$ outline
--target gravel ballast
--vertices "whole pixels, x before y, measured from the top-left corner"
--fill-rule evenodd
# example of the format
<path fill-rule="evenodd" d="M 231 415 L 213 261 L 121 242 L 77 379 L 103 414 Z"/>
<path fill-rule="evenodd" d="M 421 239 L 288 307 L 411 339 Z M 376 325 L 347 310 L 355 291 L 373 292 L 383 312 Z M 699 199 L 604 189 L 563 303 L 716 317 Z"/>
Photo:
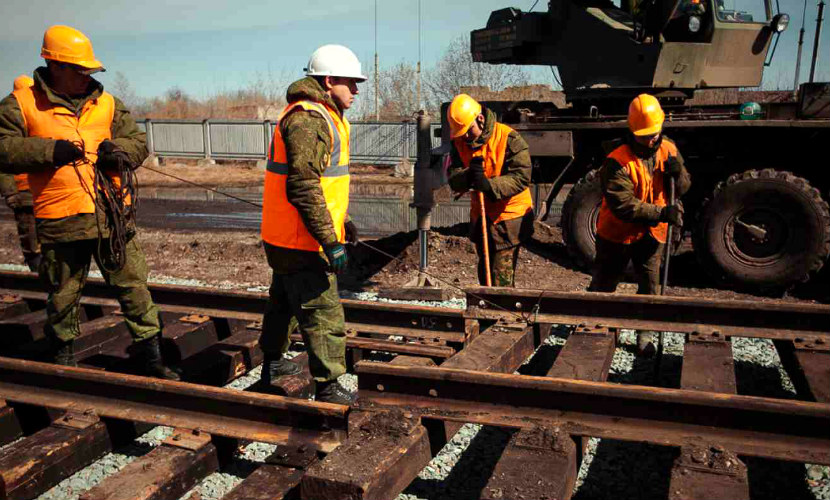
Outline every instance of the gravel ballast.
<path fill-rule="evenodd" d="M 675 453 L 671 448 L 609 440 L 591 439 L 576 482 L 575 499 L 613 499 L 624 498 L 665 499 L 668 487 L 668 476 Z M 404 500 L 449 498 L 460 499 L 477 499 L 510 435 L 509 431 L 466 424 L 397 499 Z M 748 458 L 751 496 L 754 500 L 786 498 L 830 500 L 830 468 Z M 794 389 L 770 340 L 737 338 L 732 342 L 739 394 L 790 399 L 795 397 Z M 173 431 L 169 427 L 156 427 L 130 445 L 106 455 L 88 467 L 71 476 L 38 498 L 42 500 L 72 500 L 155 447 Z M 181 498 L 219 499 L 240 482 L 276 448 L 272 445 L 252 442 L 223 471 L 210 475 Z M 609 374 L 609 382 L 652 385 L 653 360 L 643 360 L 634 355 L 636 338 L 633 331 L 622 331 Z M 670 333 L 665 336 L 666 346 L 659 384 L 676 388 L 680 377 L 684 335 Z M 191 286 L 216 286 L 201 281 L 153 275 L 150 282 Z M 243 390 L 258 380 L 260 371 L 259 366 L 248 374 L 228 384 L 228 388 Z M 466 304 L 462 298 L 438 303 L 407 301 L 402 303 L 463 309 Z M 374 292 L 342 292 L 341 297 L 362 300 L 379 300 Z M 554 351 L 566 341 L 563 329 L 546 341 L 546 348 Z M 350 390 L 356 390 L 356 376 L 347 374 L 339 380 Z M 265 287 L 245 287 L 227 283 L 221 288 L 266 291 Z M 0 269 L 25 271 L 24 266 L 0 264 Z M 380 298 L 380 302 L 400 302 Z"/>

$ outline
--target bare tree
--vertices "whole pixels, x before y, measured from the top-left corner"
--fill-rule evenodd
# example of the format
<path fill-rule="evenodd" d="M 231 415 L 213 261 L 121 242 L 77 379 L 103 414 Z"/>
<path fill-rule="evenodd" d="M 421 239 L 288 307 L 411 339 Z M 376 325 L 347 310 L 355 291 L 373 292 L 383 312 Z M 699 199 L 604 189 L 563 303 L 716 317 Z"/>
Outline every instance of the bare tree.
<path fill-rule="evenodd" d="M 118 98 L 131 110 L 142 106 L 143 100 L 139 98 L 125 74 L 120 71 L 116 72 L 114 80 L 110 86 L 110 93 Z"/>
<path fill-rule="evenodd" d="M 368 75 L 368 79 L 364 82 L 358 84 L 359 93 L 355 100 L 353 106 L 349 109 L 348 114 L 349 119 L 353 121 L 375 121 L 375 115 L 374 99 L 375 77 L 373 69 Z M 379 80 L 382 81 L 382 76 Z"/>
<path fill-rule="evenodd" d="M 246 88 L 239 93 L 248 96 L 249 102 L 255 103 L 257 107 L 257 116 L 254 118 L 262 119 L 275 117 L 281 112 L 287 102 L 285 98 L 287 89 L 294 79 L 290 71 L 284 70 L 278 74 L 273 73 L 270 69 L 266 72 L 257 72 L 253 80 L 248 83 Z"/>
<path fill-rule="evenodd" d="M 780 65 L 774 68 L 767 68 L 764 72 L 760 88 L 764 90 L 773 90 L 777 91 L 792 90 L 793 82 L 792 74 L 787 74 L 784 67 Z"/>
<path fill-rule="evenodd" d="M 395 121 L 411 119 L 418 108 L 416 82 L 417 76 L 415 68 L 410 64 L 402 61 L 389 69 L 381 73 L 379 86 L 381 105 L 380 111 L 381 119 Z"/>
<path fill-rule="evenodd" d="M 150 104 L 149 118 L 170 118 L 179 119 L 201 117 L 206 117 L 198 102 L 189 97 L 180 87 L 175 86 L 168 89 L 161 98 L 154 98 Z"/>
<path fill-rule="evenodd" d="M 495 65 L 473 62 L 468 37 L 460 36 L 452 40 L 442 57 L 435 66 L 426 72 L 425 84 L 427 101 L 430 108 L 435 109 L 459 93 L 462 86 L 485 86 L 494 91 L 502 90 L 506 87 L 526 85 L 531 81 L 529 73 L 519 66 L 511 65 Z"/>

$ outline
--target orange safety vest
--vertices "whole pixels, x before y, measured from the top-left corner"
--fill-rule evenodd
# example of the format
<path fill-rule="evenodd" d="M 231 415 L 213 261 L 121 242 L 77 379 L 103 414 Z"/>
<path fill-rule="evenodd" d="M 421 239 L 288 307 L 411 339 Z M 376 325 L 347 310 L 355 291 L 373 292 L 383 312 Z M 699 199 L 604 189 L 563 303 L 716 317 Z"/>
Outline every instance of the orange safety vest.
<path fill-rule="evenodd" d="M 499 176 L 503 167 L 509 134 L 513 131 L 509 126 L 497 122 L 487 143 L 478 149 L 472 149 L 462 137 L 452 141 L 465 167 L 469 168 L 471 158 L 484 157 L 484 171 L 487 178 L 491 178 Z M 532 210 L 532 198 L 529 188 L 525 188 L 522 192 L 505 199 L 493 201 L 484 196 L 485 213 L 488 219 L 495 223 L 521 217 Z M 472 222 L 477 221 L 481 210 L 477 196 L 472 196 L 471 201 L 471 212 L 470 217 Z"/>
<path fill-rule="evenodd" d="M 84 143 L 86 161 L 75 167 L 69 165 L 27 174 L 29 186 L 32 192 L 34 213 L 36 218 L 55 219 L 85 213 L 95 213 L 94 196 L 94 164 L 97 159 L 97 148 L 103 140 L 110 139 L 115 107 L 114 98 L 104 91 L 98 98 L 86 101 L 79 117 L 67 108 L 51 103 L 43 92 L 33 87 L 13 91 L 20 107 L 28 136 Z M 114 176 L 114 183 L 120 187 L 120 178 Z"/>
<path fill-rule="evenodd" d="M 29 191 L 30 189 L 28 178 L 28 174 L 24 173 L 22 174 L 18 174 L 14 175 L 14 179 L 16 183 L 17 189 L 18 192 Z"/>
<path fill-rule="evenodd" d="M 265 176 L 261 232 L 262 240 L 274 246 L 307 251 L 321 251 L 321 245 L 309 232 L 297 210 L 289 201 L 286 191 L 286 183 L 289 164 L 280 124 L 275 129 L 270 150 Z M 337 111 L 321 103 L 310 101 L 298 101 L 287 106 L 280 115 L 280 123 L 291 112 L 298 108 L 310 112 L 318 113 L 326 119 L 331 139 L 332 146 L 326 162 L 326 167 L 320 179 L 321 186 L 334 227 L 338 242 L 345 243 L 345 219 L 348 211 L 350 178 L 349 172 L 350 152 L 350 124 L 345 117 L 341 117 Z"/>
<path fill-rule="evenodd" d="M 630 176 L 634 186 L 634 195 L 641 201 L 662 207 L 666 206 L 663 181 L 664 162 L 671 156 L 678 156 L 678 151 L 675 145 L 667 140 L 663 140 L 656 154 L 654 172 L 660 174 L 652 177 L 643 161 L 635 155 L 629 146 L 624 144 L 607 155 L 622 165 Z M 616 217 L 611 211 L 604 196 L 597 221 L 597 236 L 614 243 L 630 244 L 639 240 L 649 233 L 658 241 L 662 243 L 666 242 L 668 224 L 664 222 L 653 226 L 641 223 L 625 222 Z"/>

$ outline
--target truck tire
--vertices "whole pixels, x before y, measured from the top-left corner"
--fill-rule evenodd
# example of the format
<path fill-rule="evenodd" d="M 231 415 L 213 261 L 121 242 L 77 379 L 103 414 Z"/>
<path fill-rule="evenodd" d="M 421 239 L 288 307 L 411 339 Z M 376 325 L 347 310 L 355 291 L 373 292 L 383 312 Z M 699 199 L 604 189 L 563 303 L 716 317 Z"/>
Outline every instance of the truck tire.
<path fill-rule="evenodd" d="M 598 168 L 590 171 L 572 187 L 563 205 L 560 225 L 564 241 L 569 254 L 583 269 L 588 270 L 592 267 L 596 254 L 596 224 L 602 200 L 602 193 L 600 177 Z"/>
<path fill-rule="evenodd" d="M 806 180 L 788 172 L 765 169 L 735 174 L 717 185 L 712 196 L 702 204 L 693 236 L 695 252 L 703 268 L 721 282 L 750 289 L 780 289 L 808 279 L 810 275 L 821 268 L 830 253 L 830 210 L 817 189 L 811 187 Z"/>

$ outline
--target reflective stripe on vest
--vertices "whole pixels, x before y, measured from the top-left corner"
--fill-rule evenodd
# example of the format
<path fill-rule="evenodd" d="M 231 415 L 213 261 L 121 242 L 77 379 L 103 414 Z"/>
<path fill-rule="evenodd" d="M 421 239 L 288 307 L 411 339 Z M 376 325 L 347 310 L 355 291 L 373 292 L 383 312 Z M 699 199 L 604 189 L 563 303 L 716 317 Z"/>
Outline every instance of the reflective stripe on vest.
<path fill-rule="evenodd" d="M 262 240 L 272 245 L 287 248 L 310 251 L 320 251 L 321 247 L 318 241 L 310 234 L 297 210 L 288 199 L 286 189 L 286 181 L 289 168 L 287 155 L 280 125 L 275 128 L 266 169 L 261 231 Z M 299 101 L 286 106 L 280 117 L 280 121 L 291 112 L 299 108 L 306 111 L 317 113 L 324 117 L 328 126 L 332 145 L 320 183 L 333 224 L 338 241 L 345 242 L 344 222 L 348 211 L 350 177 L 349 172 L 350 150 L 349 152 L 350 125 L 347 119 L 321 103 L 309 101 Z"/>
<path fill-rule="evenodd" d="M 503 167 L 509 135 L 513 130 L 506 125 L 497 122 L 489 139 L 485 145 L 475 150 L 471 148 L 463 138 L 455 139 L 453 143 L 465 167 L 469 168 L 470 161 L 476 157 L 484 157 L 484 169 L 486 177 L 491 178 L 499 176 Z M 521 217 L 532 210 L 532 198 L 529 188 L 525 188 L 522 192 L 505 199 L 493 201 L 484 196 L 485 213 L 488 219 L 496 223 Z M 479 219 L 480 207 L 477 195 L 471 198 L 471 222 Z"/>
<path fill-rule="evenodd" d="M 114 98 L 105 92 L 97 98 L 86 102 L 79 117 L 65 107 L 51 103 L 43 92 L 33 86 L 13 91 L 22 112 L 28 137 L 40 137 L 58 140 L 68 140 L 77 143 L 84 142 L 86 161 L 75 168 L 70 165 L 28 174 L 28 183 L 33 196 L 34 213 L 37 218 L 56 219 L 83 213 L 94 213 L 94 164 L 97 159 L 97 148 L 104 139 L 110 139 L 115 107 Z M 120 186 L 120 179 L 116 179 L 116 184 Z"/>
<path fill-rule="evenodd" d="M 675 145 L 667 140 L 663 140 L 656 154 L 654 170 L 655 176 L 650 174 L 644 162 L 633 153 L 628 145 L 622 145 L 610 153 L 608 157 L 616 161 L 625 168 L 634 185 L 634 196 L 642 202 L 653 204 L 662 207 L 666 206 L 663 187 L 663 180 L 664 162 L 670 156 L 676 156 L 678 151 Z M 630 244 L 643 238 L 647 234 L 651 234 L 658 242 L 665 243 L 667 234 L 668 223 L 660 223 L 655 226 L 639 223 L 625 222 L 616 217 L 608 206 L 604 196 L 597 221 L 597 236 L 614 243 Z"/>

